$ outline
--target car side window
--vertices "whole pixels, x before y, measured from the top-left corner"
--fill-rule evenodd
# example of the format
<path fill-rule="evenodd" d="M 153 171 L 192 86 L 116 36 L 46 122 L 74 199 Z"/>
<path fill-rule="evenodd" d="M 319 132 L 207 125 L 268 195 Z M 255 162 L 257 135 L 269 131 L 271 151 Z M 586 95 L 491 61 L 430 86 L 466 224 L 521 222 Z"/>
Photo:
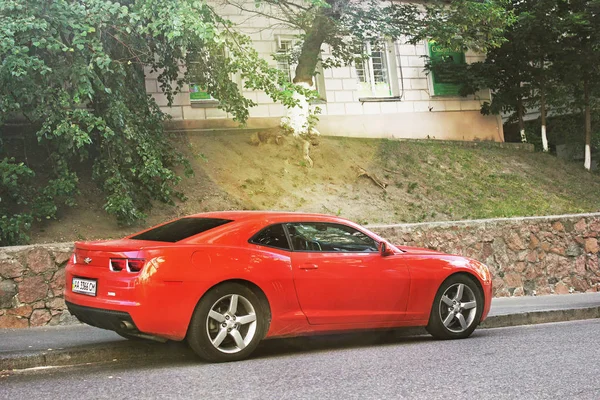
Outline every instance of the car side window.
<path fill-rule="evenodd" d="M 285 250 L 291 250 L 289 243 L 282 224 L 275 224 L 267 227 L 260 231 L 252 237 L 249 241 L 251 243 L 264 246 L 277 248 Z"/>
<path fill-rule="evenodd" d="M 311 222 L 291 223 L 286 224 L 292 242 L 293 250 L 298 251 L 329 252 L 378 252 L 377 242 L 373 239 L 361 232 L 351 227 L 342 224 Z"/>

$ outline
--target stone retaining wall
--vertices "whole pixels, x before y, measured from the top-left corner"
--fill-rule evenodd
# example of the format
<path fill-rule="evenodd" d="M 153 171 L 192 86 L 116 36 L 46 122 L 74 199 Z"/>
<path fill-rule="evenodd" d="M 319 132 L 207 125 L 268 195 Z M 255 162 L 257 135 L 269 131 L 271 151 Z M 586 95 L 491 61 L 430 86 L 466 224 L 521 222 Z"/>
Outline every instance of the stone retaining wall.
<path fill-rule="evenodd" d="M 441 223 L 427 223 L 386 226 L 370 226 L 369 228 L 396 244 L 430 248 L 449 253 L 467 256 L 478 260 L 489 266 L 493 277 L 494 295 L 498 297 L 532 295 L 561 294 L 600 291 L 599 239 L 600 233 L 600 213 L 592 214 L 465 221 Z"/>
<path fill-rule="evenodd" d="M 541 217 L 379 226 L 368 227 L 396 244 L 431 248 L 450 253 L 465 255 L 486 263 L 492 271 L 495 296 L 511 296 L 557 294 L 580 292 L 600 291 L 599 239 L 600 233 L 600 213 L 562 216 Z M 19 328 L 70 323 L 75 320 L 66 310 L 63 297 L 64 283 L 64 267 L 72 251 L 72 243 L 10 247 L 0 247 L 0 328 Z"/>
<path fill-rule="evenodd" d="M 65 281 L 64 267 L 72 253 L 73 246 L 69 243 L 11 247 L 0 247 L 0 328 L 23 328 L 32 326 L 55 325 L 73 320 L 66 309 L 63 297 Z"/>

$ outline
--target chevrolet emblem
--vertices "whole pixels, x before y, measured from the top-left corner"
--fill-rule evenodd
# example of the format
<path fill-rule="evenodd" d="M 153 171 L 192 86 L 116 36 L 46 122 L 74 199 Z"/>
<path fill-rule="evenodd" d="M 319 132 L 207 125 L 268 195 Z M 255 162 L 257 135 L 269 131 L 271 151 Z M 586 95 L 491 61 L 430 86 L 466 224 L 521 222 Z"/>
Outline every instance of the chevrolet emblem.
<path fill-rule="evenodd" d="M 83 260 L 86 264 L 90 264 L 92 260 L 92 259 L 88 257 Z"/>

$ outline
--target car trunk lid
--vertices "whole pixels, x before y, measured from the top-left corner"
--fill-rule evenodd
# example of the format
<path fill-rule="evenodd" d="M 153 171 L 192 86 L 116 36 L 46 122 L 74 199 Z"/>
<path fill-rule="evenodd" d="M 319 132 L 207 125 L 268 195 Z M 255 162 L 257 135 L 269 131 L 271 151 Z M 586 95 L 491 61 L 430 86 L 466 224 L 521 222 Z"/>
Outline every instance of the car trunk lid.
<path fill-rule="evenodd" d="M 113 240 L 90 242 L 75 242 L 75 259 L 77 264 L 91 267 L 110 268 L 110 259 L 136 259 L 143 258 L 142 249 L 144 242 L 142 241 L 119 239 L 121 240 Z"/>

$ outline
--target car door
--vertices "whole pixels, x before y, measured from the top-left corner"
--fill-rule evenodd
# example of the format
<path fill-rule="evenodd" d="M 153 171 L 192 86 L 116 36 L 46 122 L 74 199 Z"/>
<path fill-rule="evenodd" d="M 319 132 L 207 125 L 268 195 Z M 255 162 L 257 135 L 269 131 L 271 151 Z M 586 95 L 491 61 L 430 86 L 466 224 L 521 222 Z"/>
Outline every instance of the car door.
<path fill-rule="evenodd" d="M 397 257 L 383 257 L 378 250 L 378 243 L 366 234 L 352 227 L 343 224 L 315 222 L 294 222 L 285 224 L 293 248 L 292 259 L 293 276 L 299 303 L 310 324 L 352 324 L 399 321 L 403 319 L 405 315 L 410 284 L 410 278 L 407 266 Z"/>

